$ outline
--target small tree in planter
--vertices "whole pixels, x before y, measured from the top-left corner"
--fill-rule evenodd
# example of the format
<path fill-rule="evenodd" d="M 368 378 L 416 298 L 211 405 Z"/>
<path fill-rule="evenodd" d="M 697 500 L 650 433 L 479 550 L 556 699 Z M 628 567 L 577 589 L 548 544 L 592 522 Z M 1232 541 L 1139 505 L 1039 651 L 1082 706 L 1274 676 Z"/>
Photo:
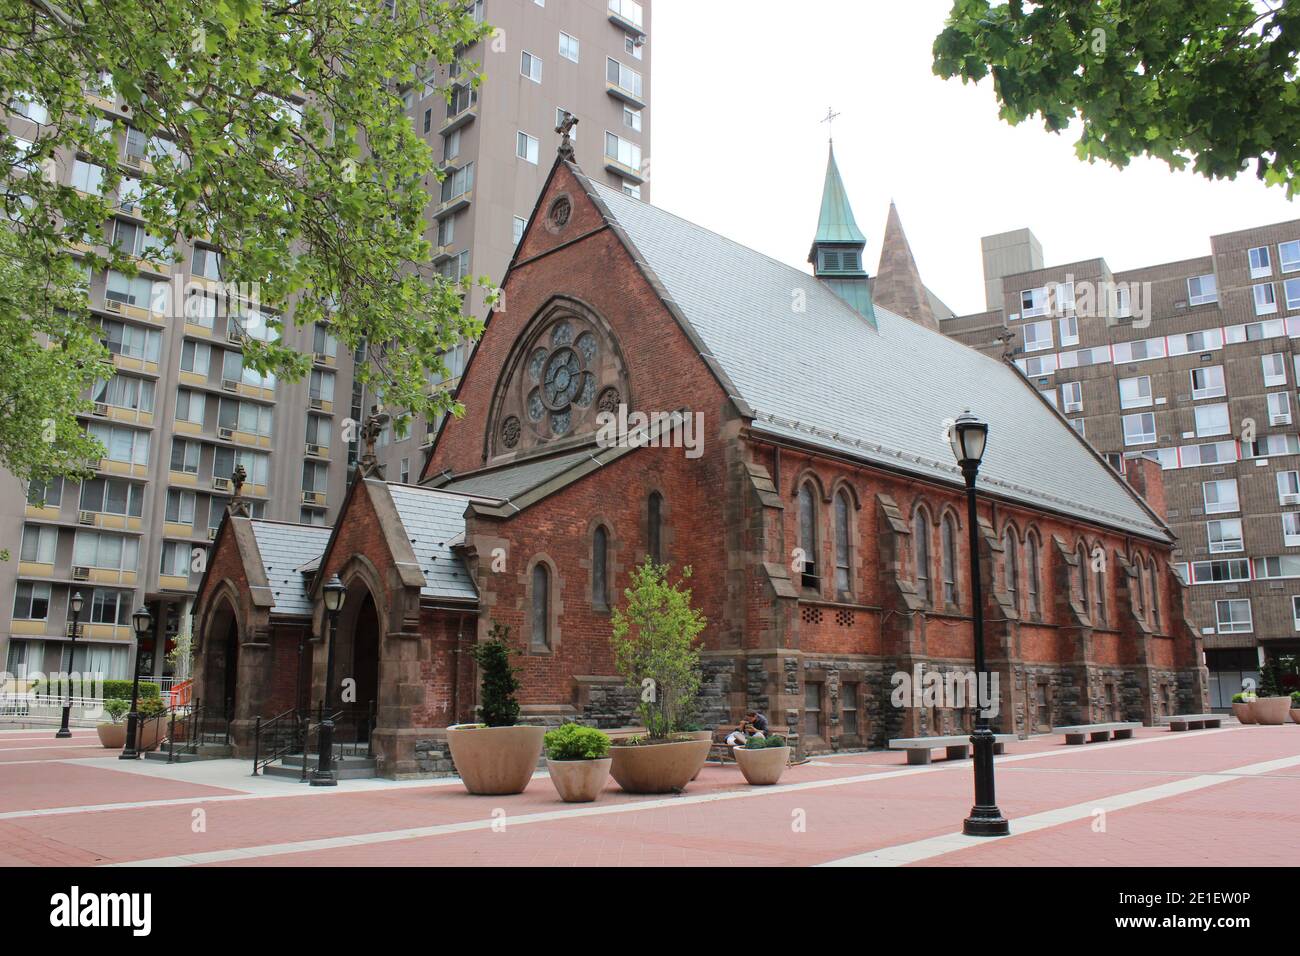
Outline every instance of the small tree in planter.
<path fill-rule="evenodd" d="M 1261 669 L 1258 694 L 1251 706 L 1251 715 L 1256 723 L 1270 725 L 1282 724 L 1286 721 L 1290 707 L 1290 696 L 1284 695 L 1281 684 L 1282 677 L 1280 668 L 1276 660 L 1269 660 Z"/>
<path fill-rule="evenodd" d="M 632 571 L 631 586 L 625 590 L 626 606 L 613 609 L 611 640 L 616 667 L 628 686 L 639 693 L 638 713 L 648 730 L 645 738 L 614 749 L 612 776 L 628 792 L 659 793 L 682 789 L 699 770 L 708 754 L 709 741 L 677 737 L 691 713 L 702 681 L 696 640 L 707 625 L 707 619 L 691 604 L 692 593 L 685 583 L 691 577 L 691 568 L 684 568 L 679 582 L 669 582 L 667 566 L 647 561 Z M 650 751 L 646 744 L 670 745 L 677 750 L 635 754 L 637 750 Z"/>
<path fill-rule="evenodd" d="M 520 687 L 516 672 L 509 660 L 514 651 L 509 642 L 509 628 L 494 622 L 487 639 L 474 647 L 473 656 L 481 671 L 480 699 L 479 704 L 482 723 L 450 726 L 447 730 L 448 744 L 453 762 L 467 790 L 472 793 L 497 795 L 520 793 L 526 788 L 539 761 L 545 731 L 543 727 L 516 725 L 520 710 L 516 694 Z"/>
<path fill-rule="evenodd" d="M 609 756 L 610 738 L 601 730 L 572 723 L 567 723 L 546 733 L 544 738 L 547 754 L 547 762 L 551 780 L 563 800 L 567 802 L 590 802 L 598 798 L 608 776 L 611 760 Z"/>
<path fill-rule="evenodd" d="M 102 746 L 111 749 L 121 749 L 125 744 L 125 726 L 123 719 L 129 710 L 130 706 L 129 701 L 117 698 L 111 698 L 104 701 L 103 710 L 108 719 L 96 725 L 97 734 Z"/>

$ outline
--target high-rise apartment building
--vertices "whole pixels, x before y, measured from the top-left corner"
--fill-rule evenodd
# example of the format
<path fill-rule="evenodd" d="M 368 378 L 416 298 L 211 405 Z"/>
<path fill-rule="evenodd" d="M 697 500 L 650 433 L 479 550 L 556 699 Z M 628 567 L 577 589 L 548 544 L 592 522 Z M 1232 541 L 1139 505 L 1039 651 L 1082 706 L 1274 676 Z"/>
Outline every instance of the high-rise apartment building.
<path fill-rule="evenodd" d="M 312 524 L 332 523 L 355 464 L 356 443 L 344 441 L 344 420 L 360 421 L 374 402 L 353 378 L 355 356 L 342 351 L 326 327 L 284 328 L 285 341 L 315 358 L 310 376 L 297 382 L 276 381 L 242 368 L 241 335 L 265 330 L 253 305 L 234 297 L 229 316 L 216 299 L 230 290 L 222 281 L 220 250 L 199 244 L 176 247 L 176 265 L 143 268 L 136 278 L 105 271 L 90 276 L 90 307 L 113 357 L 116 374 L 96 387 L 86 424 L 108 450 L 91 481 L 27 487 L 11 476 L 0 477 L 0 542 L 12 555 L 0 568 L 0 657 L 8 673 L 73 671 L 129 676 L 135 643 L 129 616 L 141 603 L 151 608 L 160 636 L 140 648 L 141 671 L 158 677 L 172 674 L 165 655 L 184 629 L 209 544 L 229 500 L 232 472 L 241 464 L 248 475 L 243 490 L 254 516 Z M 443 181 L 429 177 L 428 235 L 443 275 L 502 277 L 549 170 L 565 112 L 580 120 L 571 137 L 579 163 L 630 195 L 648 199 L 650 0 L 475 0 L 474 15 L 495 27 L 492 37 L 465 51 L 465 59 L 482 67 L 479 87 L 443 67 L 402 90 L 408 115 L 440 160 Z M 129 249 L 155 242 L 144 230 L 133 199 L 137 181 L 149 175 L 145 143 L 115 100 L 88 94 L 88 109 L 116 126 L 125 181 L 104 234 Z M 416 480 L 436 424 L 416 420 L 400 432 L 390 427 L 379 440 L 389 479 Z M 56 162 L 61 182 L 95 191 L 98 170 L 72 155 Z M 40 105 L 11 108 L 5 122 L 14 136 L 32 141 Z M 430 387 L 453 386 L 467 359 L 468 345 L 447 356 L 451 378 Z M 70 639 L 70 600 L 78 592 L 83 600 L 75 657 Z M 466 307 L 483 317 L 485 292 L 476 290 Z M 453 90 L 449 104 L 435 87 L 449 83 Z"/>
<path fill-rule="evenodd" d="M 1042 395 L 1120 472 L 1137 456 L 1154 459 L 1162 465 L 1168 522 L 1180 540 L 1174 557 L 1189 588 L 1189 615 L 1203 636 L 1213 706 L 1223 708 L 1268 657 L 1293 658 L 1300 648 L 1300 353 L 1300 220 L 1210 236 L 1208 256 L 1113 273 L 1102 258 L 1045 267 L 1041 246 L 1027 229 L 983 240 L 988 311 L 943 321 L 944 332 L 991 354 L 1010 357 Z"/>

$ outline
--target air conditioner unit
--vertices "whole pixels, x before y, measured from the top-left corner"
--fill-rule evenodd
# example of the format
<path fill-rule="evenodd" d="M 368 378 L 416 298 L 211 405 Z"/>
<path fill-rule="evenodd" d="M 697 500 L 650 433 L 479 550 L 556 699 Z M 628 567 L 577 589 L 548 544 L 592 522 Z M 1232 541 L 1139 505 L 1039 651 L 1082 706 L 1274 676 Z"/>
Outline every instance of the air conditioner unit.
<path fill-rule="evenodd" d="M 302 491 L 302 504 L 315 504 L 319 502 L 320 496 L 317 492 L 307 491 Z"/>
<path fill-rule="evenodd" d="M 316 352 L 314 355 L 314 362 L 320 364 L 327 364 L 329 361 L 329 357 L 327 354 L 320 352 Z"/>
<path fill-rule="evenodd" d="M 108 405 L 103 402 L 96 402 L 94 405 L 94 413 L 96 416 L 105 417 L 108 415 Z"/>
<path fill-rule="evenodd" d="M 89 579 L 90 575 L 90 568 L 85 566 L 74 566 L 72 569 L 72 578 L 75 580 L 84 581 Z"/>
<path fill-rule="evenodd" d="M 96 513 L 91 511 L 83 511 L 79 511 L 78 518 L 79 525 L 94 525 L 96 522 Z"/>
<path fill-rule="evenodd" d="M 218 528 L 209 528 L 207 534 L 209 540 L 214 541 L 217 535 Z"/>
<path fill-rule="evenodd" d="M 236 380 L 222 379 L 222 389 L 229 392 L 236 392 L 240 383 Z"/>
<path fill-rule="evenodd" d="M 123 303 L 117 300 L 105 298 L 104 309 L 110 312 L 121 314 L 123 310 Z"/>
<path fill-rule="evenodd" d="M 224 491 L 228 491 L 232 490 L 233 486 L 231 479 L 220 477 L 214 477 L 212 480 L 212 486 L 215 490 Z"/>
<path fill-rule="evenodd" d="M 234 440 L 234 429 L 229 427 L 218 427 L 218 438 L 225 440 Z"/>
<path fill-rule="evenodd" d="M 323 457 L 326 455 L 321 445 L 308 443 L 305 446 L 306 454 L 310 456 Z"/>
<path fill-rule="evenodd" d="M 1300 494 L 1282 494 L 1280 497 L 1280 503 L 1284 505 L 1295 504 L 1300 503 Z"/>
<path fill-rule="evenodd" d="M 322 399 L 314 397 L 310 399 L 310 407 L 315 410 L 319 410 L 323 408 L 323 403 Z"/>
<path fill-rule="evenodd" d="M 241 345 L 245 338 L 244 333 L 237 327 L 232 325 L 227 328 L 227 340 L 234 343 L 241 343 Z"/>
<path fill-rule="evenodd" d="M 1270 416 L 1270 425 L 1283 425 L 1292 423 L 1290 414 L 1278 414 Z"/>
<path fill-rule="evenodd" d="M 137 178 L 141 176 L 143 172 L 140 159 L 135 157 L 125 157 L 122 162 L 122 166 L 127 172 L 132 174 Z"/>

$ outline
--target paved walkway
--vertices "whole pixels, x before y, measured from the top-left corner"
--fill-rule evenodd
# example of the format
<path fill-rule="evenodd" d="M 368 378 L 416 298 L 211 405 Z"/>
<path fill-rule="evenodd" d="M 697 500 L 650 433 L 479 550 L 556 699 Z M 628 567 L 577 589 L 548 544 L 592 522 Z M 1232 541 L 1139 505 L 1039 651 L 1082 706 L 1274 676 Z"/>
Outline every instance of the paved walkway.
<path fill-rule="evenodd" d="M 979 840 L 959 835 L 973 791 L 969 760 L 910 767 L 898 752 L 824 756 L 787 772 L 778 787 L 748 788 L 736 768 L 708 766 L 683 795 L 632 798 L 611 785 L 595 804 L 564 805 L 543 773 L 518 797 L 473 797 L 455 781 L 345 781 L 334 789 L 310 788 L 291 780 L 250 776 L 248 761 L 212 761 L 173 765 L 105 756 L 92 731 L 75 731 L 72 740 L 56 741 L 44 730 L 0 731 L 0 865 L 717 865 L 959 866 L 980 865 L 1216 865 L 1241 859 L 1255 865 L 1292 865 L 1295 849 L 1276 834 L 1300 831 L 1300 725 L 1237 727 L 1177 734 L 1144 730 L 1133 740 L 1067 747 L 1055 736 L 1012 743 L 997 761 L 998 802 L 1011 821 L 1011 837 Z"/>

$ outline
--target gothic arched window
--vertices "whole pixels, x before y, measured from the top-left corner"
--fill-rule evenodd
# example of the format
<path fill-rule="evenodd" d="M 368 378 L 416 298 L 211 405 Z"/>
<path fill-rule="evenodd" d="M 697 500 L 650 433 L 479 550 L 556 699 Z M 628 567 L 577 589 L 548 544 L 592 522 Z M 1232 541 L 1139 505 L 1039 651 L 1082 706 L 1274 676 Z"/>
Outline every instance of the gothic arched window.
<path fill-rule="evenodd" d="M 918 509 L 914 517 L 913 528 L 913 545 L 915 572 L 915 585 L 918 596 L 927 605 L 930 601 L 930 577 L 931 573 L 930 554 L 930 524 L 928 516 L 923 509 Z"/>
<path fill-rule="evenodd" d="M 1019 611 L 1019 565 L 1017 541 L 1014 529 L 1009 527 L 1005 529 L 1003 539 L 1006 588 L 1012 607 Z"/>
<path fill-rule="evenodd" d="M 835 496 L 834 510 L 835 520 L 835 587 L 837 598 L 842 600 L 852 595 L 851 549 L 851 506 L 847 490 L 841 489 Z"/>
<path fill-rule="evenodd" d="M 1027 567 L 1027 581 L 1028 603 L 1030 612 L 1035 615 L 1041 614 L 1041 600 L 1040 596 L 1041 582 L 1041 558 L 1040 543 L 1036 533 L 1030 531 L 1026 537 Z"/>
<path fill-rule="evenodd" d="M 532 578 L 532 623 L 531 644 L 534 649 L 543 650 L 551 648 L 550 618 L 550 576 L 548 567 L 540 561 L 533 567 Z"/>
<path fill-rule="evenodd" d="M 608 608 L 607 562 L 608 564 L 608 533 L 603 525 L 598 525 L 593 532 L 592 547 L 592 605 L 598 608 Z"/>
<path fill-rule="evenodd" d="M 663 496 L 656 491 L 650 494 L 647 504 L 647 537 L 648 553 L 652 562 L 656 564 L 664 564 L 662 543 L 663 531 Z"/>
<path fill-rule="evenodd" d="M 944 515 L 941 526 L 941 558 L 944 601 L 949 605 L 956 605 L 958 601 L 957 580 L 957 542 L 955 521 L 951 515 Z"/>
<path fill-rule="evenodd" d="M 819 588 L 820 582 L 818 564 L 818 521 L 816 495 L 812 482 L 806 481 L 800 485 L 798 494 L 799 546 L 803 556 L 802 587 L 815 589 Z"/>

